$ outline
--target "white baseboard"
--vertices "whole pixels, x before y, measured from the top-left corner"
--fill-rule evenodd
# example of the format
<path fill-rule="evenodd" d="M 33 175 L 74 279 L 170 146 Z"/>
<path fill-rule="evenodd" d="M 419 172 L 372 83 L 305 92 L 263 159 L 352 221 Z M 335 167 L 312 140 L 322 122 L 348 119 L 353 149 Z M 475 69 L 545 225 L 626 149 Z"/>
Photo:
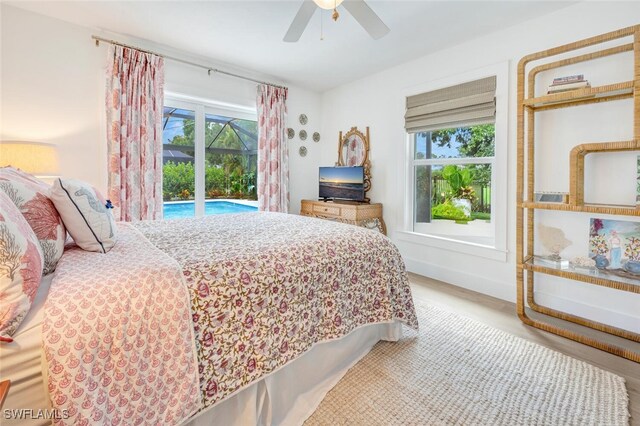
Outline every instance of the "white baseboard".
<path fill-rule="evenodd" d="M 479 275 L 471 274 L 457 270 L 426 262 L 404 257 L 405 264 L 408 271 L 445 282 L 460 287 L 481 293 L 504 300 L 515 303 L 516 299 L 515 275 L 513 283 L 505 283 L 485 278 Z"/>
<path fill-rule="evenodd" d="M 535 299 L 537 304 L 583 317 L 637 333 L 640 333 L 640 316 L 636 316 L 626 313 L 607 309 L 600 306 L 596 306 L 591 304 L 579 303 L 574 300 L 568 299 L 544 292 L 539 291 L 535 291 Z"/>
<path fill-rule="evenodd" d="M 516 299 L 515 273 L 513 282 L 506 283 L 488 279 L 482 276 L 468 273 L 419 260 L 404 257 L 406 268 L 410 272 L 438 280 L 463 288 L 515 303 Z M 640 334 L 640 317 L 606 309 L 602 307 L 578 302 L 543 292 L 535 291 L 536 301 L 542 305 L 553 308 L 635 332 Z"/>

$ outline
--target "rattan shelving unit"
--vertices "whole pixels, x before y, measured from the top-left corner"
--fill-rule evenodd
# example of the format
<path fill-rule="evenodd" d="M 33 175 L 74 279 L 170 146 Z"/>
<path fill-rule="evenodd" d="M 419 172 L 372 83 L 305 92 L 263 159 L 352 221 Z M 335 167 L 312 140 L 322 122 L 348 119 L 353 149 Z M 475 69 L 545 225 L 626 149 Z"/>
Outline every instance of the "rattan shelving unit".
<path fill-rule="evenodd" d="M 536 302 L 534 295 L 534 274 L 545 274 L 633 293 L 640 294 L 640 280 L 625 279 L 600 276 L 563 269 L 558 269 L 536 262 L 533 255 L 535 234 L 534 213 L 536 209 L 615 215 L 640 216 L 640 210 L 633 206 L 584 204 L 584 156 L 599 152 L 640 150 L 640 25 L 637 25 L 525 56 L 518 64 L 517 161 L 517 312 L 520 319 L 526 324 L 609 352 L 640 363 L 640 353 L 605 341 L 605 334 L 598 338 L 557 325 L 558 320 L 545 322 L 528 315 L 526 307 L 544 316 L 556 318 L 636 342 L 640 342 L 640 334 L 546 307 Z M 634 141 L 616 141 L 579 145 L 572 150 L 570 157 L 570 191 L 568 204 L 534 202 L 535 174 L 535 118 L 536 112 L 596 103 L 600 103 L 633 97 L 633 122 Z M 606 85 L 535 97 L 535 77 L 541 72 L 565 66 L 618 54 L 633 51 L 633 80 Z M 633 42 L 570 57 L 571 52 L 628 37 L 632 38 Z M 545 61 L 540 65 L 534 66 L 535 61 Z M 562 59 L 552 60 L 562 54 Z"/>

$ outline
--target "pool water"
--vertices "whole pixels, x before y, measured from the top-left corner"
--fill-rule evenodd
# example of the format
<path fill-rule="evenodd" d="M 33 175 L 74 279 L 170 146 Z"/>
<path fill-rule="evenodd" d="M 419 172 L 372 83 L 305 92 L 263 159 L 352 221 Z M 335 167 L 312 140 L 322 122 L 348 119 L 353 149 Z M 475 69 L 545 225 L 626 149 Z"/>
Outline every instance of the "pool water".
<path fill-rule="evenodd" d="M 257 211 L 257 207 L 235 203 L 227 201 L 205 201 L 205 215 L 251 212 Z M 165 203 L 163 207 L 164 219 L 170 219 L 194 217 L 195 215 L 195 204 L 192 200 L 186 202 L 170 203 Z"/>

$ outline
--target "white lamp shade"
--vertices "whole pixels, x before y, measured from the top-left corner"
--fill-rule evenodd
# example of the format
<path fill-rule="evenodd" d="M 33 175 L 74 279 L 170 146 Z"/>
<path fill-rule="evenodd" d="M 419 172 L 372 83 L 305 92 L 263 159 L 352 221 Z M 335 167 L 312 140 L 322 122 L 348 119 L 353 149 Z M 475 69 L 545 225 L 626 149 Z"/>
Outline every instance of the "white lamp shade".
<path fill-rule="evenodd" d="M 341 4 L 343 0 L 313 0 L 316 4 L 319 7 L 323 9 L 330 10 L 331 10 L 337 7 Z"/>
<path fill-rule="evenodd" d="M 2 141 L 0 144 L 0 166 L 10 166 L 14 167 L 41 178 L 54 177 L 58 176 L 59 171 L 58 160 L 56 150 L 54 145 L 34 142 L 14 141 Z"/>

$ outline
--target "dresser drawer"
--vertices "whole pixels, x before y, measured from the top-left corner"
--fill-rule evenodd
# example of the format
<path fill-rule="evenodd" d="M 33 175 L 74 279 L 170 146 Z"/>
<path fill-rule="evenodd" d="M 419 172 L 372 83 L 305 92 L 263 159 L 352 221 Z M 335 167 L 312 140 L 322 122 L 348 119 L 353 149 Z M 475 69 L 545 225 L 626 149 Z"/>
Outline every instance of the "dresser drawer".
<path fill-rule="evenodd" d="M 339 206 L 326 204 L 322 205 L 323 204 L 314 204 L 312 207 L 312 212 L 319 215 L 328 216 L 339 217 L 341 214 L 341 209 Z"/>

